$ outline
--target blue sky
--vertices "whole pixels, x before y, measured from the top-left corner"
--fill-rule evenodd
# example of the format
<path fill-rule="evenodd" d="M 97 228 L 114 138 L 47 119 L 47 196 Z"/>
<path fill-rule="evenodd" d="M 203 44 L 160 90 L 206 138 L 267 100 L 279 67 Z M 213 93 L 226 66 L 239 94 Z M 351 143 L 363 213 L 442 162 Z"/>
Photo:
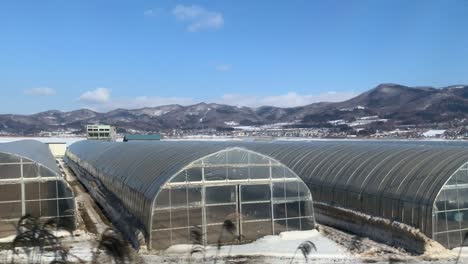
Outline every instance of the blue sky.
<path fill-rule="evenodd" d="M 293 106 L 319 101 L 339 101 L 369 89 L 380 83 L 389 82 L 411 85 L 441 86 L 468 83 L 468 1 L 408 1 L 404 0 L 380 1 L 325 0 L 321 1 L 265 1 L 257 0 L 205 1 L 55 0 L 6 0 L 0 2 L 0 89 L 2 93 L 0 113 L 33 113 L 51 109 L 70 110 L 84 107 L 104 111 L 118 107 L 134 108 L 174 103 L 189 104 L 202 101 L 254 106 L 264 105 Z"/>

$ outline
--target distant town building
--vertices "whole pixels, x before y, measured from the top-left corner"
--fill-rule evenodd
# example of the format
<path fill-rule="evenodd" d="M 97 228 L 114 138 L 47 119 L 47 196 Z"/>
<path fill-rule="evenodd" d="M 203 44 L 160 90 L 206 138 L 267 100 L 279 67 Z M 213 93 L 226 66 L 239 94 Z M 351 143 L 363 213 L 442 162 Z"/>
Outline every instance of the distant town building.
<path fill-rule="evenodd" d="M 431 130 L 424 132 L 422 135 L 425 137 L 439 137 L 443 135 L 446 131 L 447 130 Z"/>
<path fill-rule="evenodd" d="M 143 134 L 128 134 L 126 135 L 125 135 L 123 140 L 124 142 L 131 141 L 157 141 L 161 140 L 161 135 L 159 134 L 141 135 Z"/>
<path fill-rule="evenodd" d="M 112 126 L 108 125 L 87 125 L 87 139 L 90 140 L 98 140 L 111 141 L 115 141 L 116 137 L 116 128 Z"/>

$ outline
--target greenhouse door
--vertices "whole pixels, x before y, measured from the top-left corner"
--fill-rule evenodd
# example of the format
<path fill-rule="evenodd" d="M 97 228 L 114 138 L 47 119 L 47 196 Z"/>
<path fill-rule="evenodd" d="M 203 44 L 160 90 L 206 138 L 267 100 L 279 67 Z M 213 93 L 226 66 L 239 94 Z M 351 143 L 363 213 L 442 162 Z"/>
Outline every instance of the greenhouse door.
<path fill-rule="evenodd" d="M 272 235 L 272 217 L 271 213 L 272 209 L 271 202 L 271 188 L 270 184 L 239 184 L 237 185 L 207 187 L 207 214 L 206 214 L 208 225 L 208 243 L 212 244 L 217 243 L 231 243 L 238 238 L 243 242 L 253 241 L 265 235 Z M 216 192 L 217 204 L 210 204 L 210 198 Z M 220 225 L 226 225 L 222 231 L 218 229 Z"/>
<path fill-rule="evenodd" d="M 270 184 L 260 184 L 252 185 L 239 185 L 238 190 L 238 195 L 239 199 L 238 206 L 239 210 L 240 236 L 241 240 L 246 241 L 252 241 L 265 235 L 272 235 L 272 218 L 271 193 Z"/>

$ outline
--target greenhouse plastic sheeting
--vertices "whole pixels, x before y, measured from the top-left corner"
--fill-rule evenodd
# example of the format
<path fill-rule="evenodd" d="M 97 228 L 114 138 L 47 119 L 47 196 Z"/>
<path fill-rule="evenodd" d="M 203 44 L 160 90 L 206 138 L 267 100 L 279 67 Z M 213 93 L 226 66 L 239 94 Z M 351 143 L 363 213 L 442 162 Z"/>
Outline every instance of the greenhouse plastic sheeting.
<path fill-rule="evenodd" d="M 275 159 L 290 169 L 302 179 L 312 192 L 313 200 L 356 210 L 369 214 L 403 222 L 420 229 L 429 236 L 432 236 L 432 207 L 438 194 L 451 175 L 468 160 L 467 144 L 455 142 L 397 141 L 278 141 L 266 142 L 244 141 L 182 141 L 136 142 L 119 143 L 88 141 L 78 142 L 70 146 L 67 153 L 68 157 L 95 174 L 105 186 L 122 200 L 128 210 L 142 221 L 146 227 L 150 226 L 153 201 L 162 185 L 191 162 L 224 149 L 236 147 L 250 150 Z"/>

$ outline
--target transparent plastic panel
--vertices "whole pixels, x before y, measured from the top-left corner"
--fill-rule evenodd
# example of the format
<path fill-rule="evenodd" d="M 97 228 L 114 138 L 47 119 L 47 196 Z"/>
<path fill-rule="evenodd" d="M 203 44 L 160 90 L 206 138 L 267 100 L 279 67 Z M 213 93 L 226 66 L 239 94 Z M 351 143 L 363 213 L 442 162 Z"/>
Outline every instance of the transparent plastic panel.
<path fill-rule="evenodd" d="M 459 213 L 460 213 L 459 217 L 460 221 L 460 225 L 461 229 L 468 229 L 468 209 L 460 209 Z"/>
<path fill-rule="evenodd" d="M 290 202 L 286 203 L 287 216 L 288 218 L 295 217 L 300 217 L 300 207 L 299 202 Z"/>
<path fill-rule="evenodd" d="M 302 201 L 298 202 L 300 203 L 301 216 L 308 216 L 312 217 L 313 215 L 313 204 L 312 200 L 308 200 L 306 201 Z"/>
<path fill-rule="evenodd" d="M 280 219 L 285 218 L 287 217 L 286 212 L 286 204 L 284 203 L 278 203 L 280 204 L 275 204 L 273 205 L 274 217 L 276 219 Z"/>
<path fill-rule="evenodd" d="M 182 172 L 175 176 L 171 181 L 172 182 L 186 182 L 187 178 L 186 180 L 187 176 L 186 178 L 186 171 L 182 171 Z"/>
<path fill-rule="evenodd" d="M 218 206 L 207 206 L 206 209 L 206 217 L 207 223 L 222 223 L 226 220 L 236 221 L 237 217 L 237 210 L 236 205 L 220 205 Z"/>
<path fill-rule="evenodd" d="M 166 208 L 170 207 L 170 189 L 162 189 L 156 198 L 156 200 L 155 204 L 156 208 Z"/>
<path fill-rule="evenodd" d="M 73 197 L 73 194 L 69 187 L 65 183 L 61 181 L 57 181 L 58 194 L 58 198 L 62 198 Z"/>
<path fill-rule="evenodd" d="M 48 182 L 44 182 L 40 183 L 40 195 L 41 199 L 50 199 L 57 198 L 57 182 L 55 181 L 46 181 Z"/>
<path fill-rule="evenodd" d="M 55 200 L 42 200 L 41 203 L 41 216 L 47 217 L 51 217 L 58 216 L 58 201 L 54 199 Z"/>
<path fill-rule="evenodd" d="M 456 191 L 458 191 L 458 206 L 460 209 L 467 208 L 468 208 L 468 188 L 460 188 Z"/>
<path fill-rule="evenodd" d="M 460 229 L 460 221 L 461 223 L 460 215 L 459 211 L 448 211 L 450 212 L 446 212 L 447 220 L 447 226 L 448 230 L 456 230 Z"/>
<path fill-rule="evenodd" d="M 249 169 L 245 167 L 232 167 L 228 168 L 228 177 L 226 177 L 230 180 L 241 180 L 248 179 L 249 173 Z"/>
<path fill-rule="evenodd" d="M 36 200 L 40 199 L 40 183 L 36 182 L 31 182 L 33 183 L 25 183 L 25 199 L 28 200 Z"/>
<path fill-rule="evenodd" d="M 266 179 L 270 177 L 270 167 L 250 167 L 250 179 Z"/>
<path fill-rule="evenodd" d="M 26 205 L 26 214 L 29 214 L 35 217 L 39 217 L 41 216 L 41 212 L 40 201 L 29 201 L 31 202 L 26 202 L 25 207 Z"/>
<path fill-rule="evenodd" d="M 227 158 L 227 163 L 230 164 L 248 164 L 248 157 L 249 152 L 237 149 L 235 149 L 226 152 Z"/>
<path fill-rule="evenodd" d="M 171 212 L 171 220 L 172 228 L 183 227 L 187 227 L 188 225 L 188 210 L 185 208 L 181 208 L 183 209 L 172 209 Z"/>
<path fill-rule="evenodd" d="M 287 221 L 285 220 L 275 220 L 274 223 L 274 227 L 275 233 L 273 234 L 278 235 L 282 232 L 286 232 L 287 230 Z"/>
<path fill-rule="evenodd" d="M 242 228 L 243 238 L 248 241 L 251 241 L 255 240 L 260 237 L 273 234 L 271 221 L 262 221 L 258 222 L 254 222 L 244 223 L 242 224 Z"/>
<path fill-rule="evenodd" d="M 21 185 L 19 184 L 1 184 L 0 187 L 0 201 L 16 201 L 21 200 Z"/>
<path fill-rule="evenodd" d="M 209 204 L 233 203 L 236 202 L 236 187 L 234 186 L 214 186 L 212 187 L 206 187 L 205 195 L 206 203 Z"/>
<path fill-rule="evenodd" d="M 307 186 L 302 182 L 298 182 L 299 186 L 299 196 L 301 200 L 311 200 L 311 195 L 309 190 Z"/>
<path fill-rule="evenodd" d="M 192 206 L 194 205 L 196 206 L 201 205 L 201 198 L 202 200 L 201 194 L 202 188 L 200 187 L 188 187 L 187 190 L 188 204 Z"/>
<path fill-rule="evenodd" d="M 241 196 L 242 202 L 257 201 L 270 201 L 271 199 L 270 190 L 270 186 L 268 185 L 242 185 L 241 188 Z"/>
<path fill-rule="evenodd" d="M 200 168 L 191 168 L 186 170 L 187 177 L 187 181 L 191 182 L 195 182 L 202 181 L 202 169 Z"/>
<path fill-rule="evenodd" d="M 5 153 L 0 153 L 0 163 L 18 163 L 20 162 L 20 158 L 17 156 Z"/>
<path fill-rule="evenodd" d="M 461 185 L 468 184 L 468 169 L 464 169 L 466 170 L 461 170 L 456 173 L 457 183 L 459 185 Z"/>
<path fill-rule="evenodd" d="M 285 183 L 286 193 L 286 199 L 291 200 L 297 200 L 298 198 L 298 194 L 299 192 L 298 187 L 298 182 L 294 182 L 296 181 L 292 182 L 287 182 Z"/>
<path fill-rule="evenodd" d="M 266 164 L 264 165 L 266 165 L 270 163 L 270 159 L 264 156 L 259 155 L 254 153 L 249 153 L 249 164 L 260 165 Z M 276 162 L 272 162 L 275 164 L 276 164 Z"/>
<path fill-rule="evenodd" d="M 451 177 L 445 185 L 448 186 L 453 186 L 457 184 L 457 180 L 458 174 L 462 173 L 462 171 L 458 171 L 452 176 L 454 177 Z"/>
<path fill-rule="evenodd" d="M 270 168 L 272 169 L 272 178 L 276 178 L 276 179 L 280 178 L 284 178 L 285 177 L 285 173 L 286 169 L 282 166 L 276 166 L 278 167 L 274 167 Z"/>
<path fill-rule="evenodd" d="M 208 167 L 204 168 L 205 181 L 213 181 L 226 180 L 227 178 L 227 168 L 225 167 Z"/>
<path fill-rule="evenodd" d="M 9 203 L 0 203 L 0 220 L 13 219 L 20 218 L 22 215 L 22 211 L 21 202 L 13 202 Z"/>
<path fill-rule="evenodd" d="M 16 220 L 14 221 L 0 221 L 0 238 L 2 238 L 15 235 L 16 233 L 16 229 L 15 224 L 16 226 Z"/>
<path fill-rule="evenodd" d="M 215 154 L 203 159 L 203 162 L 205 166 L 213 165 L 226 164 L 227 164 L 227 159 L 226 152 L 222 152 Z"/>
<path fill-rule="evenodd" d="M 445 211 L 446 209 L 446 199 L 447 201 L 445 194 L 446 190 L 442 189 L 434 204 L 434 209 L 436 212 L 439 211 Z"/>
<path fill-rule="evenodd" d="M 273 183 L 273 196 L 274 200 L 284 200 L 285 198 L 285 183 L 283 182 L 277 182 Z"/>
<path fill-rule="evenodd" d="M 9 179 L 20 178 L 21 176 L 21 165 L 17 164 L 11 165 L 4 165 L 0 164 L 0 179 Z"/>
<path fill-rule="evenodd" d="M 459 231 L 455 232 L 449 232 L 448 235 L 449 243 L 449 247 L 452 248 L 460 247 L 462 245 L 462 241 L 461 232 Z"/>
<path fill-rule="evenodd" d="M 229 243 L 230 244 L 234 241 L 236 233 L 237 233 L 237 224 L 236 227 L 236 231 L 232 234 L 228 232 L 222 232 L 223 228 L 221 224 L 219 225 L 211 225 L 207 226 L 207 243 L 210 244 L 218 244 L 219 241 L 221 244 L 225 244 Z"/>
<path fill-rule="evenodd" d="M 448 238 L 448 234 L 446 233 L 441 233 L 443 234 L 439 234 L 435 235 L 435 240 L 442 244 L 444 247 L 449 248 Z"/>
<path fill-rule="evenodd" d="M 202 208 L 191 208 L 188 210 L 189 216 L 189 226 L 192 227 L 197 226 L 201 226 L 202 224 Z"/>
<path fill-rule="evenodd" d="M 169 228 L 171 227 L 170 222 L 170 210 L 155 210 L 153 214 L 153 222 L 152 226 L 153 230 L 158 229 L 164 229 Z"/>
<path fill-rule="evenodd" d="M 461 237 L 464 238 L 467 236 L 468 230 L 465 230 L 461 231 Z M 463 244 L 461 245 L 464 247 L 468 246 L 468 241 L 465 240 Z"/>
<path fill-rule="evenodd" d="M 302 218 L 300 219 L 301 223 L 301 230 L 310 230 L 314 228 L 315 227 L 314 224 L 314 219 L 311 217 L 307 217 L 309 218 Z"/>
<path fill-rule="evenodd" d="M 300 223 L 300 219 L 296 219 L 298 218 L 294 219 L 287 219 L 288 231 L 296 231 L 301 230 Z"/>
<path fill-rule="evenodd" d="M 56 177 L 56 173 L 55 173 L 47 168 L 43 167 L 44 166 L 39 166 L 39 175 L 42 177 Z"/>
<path fill-rule="evenodd" d="M 171 231 L 169 230 L 165 231 L 152 231 L 152 248 L 156 249 L 157 250 L 162 250 L 168 248 L 171 244 Z"/>
<path fill-rule="evenodd" d="M 39 177 L 39 166 L 35 164 L 23 164 L 23 177 L 26 178 L 34 178 Z"/>
<path fill-rule="evenodd" d="M 242 220 L 248 221 L 250 220 L 271 219 L 271 204 L 268 202 L 269 203 L 265 203 L 243 204 L 241 210 L 242 216 Z"/>
<path fill-rule="evenodd" d="M 183 228 L 181 229 L 172 229 L 172 244 L 176 245 L 179 244 L 191 244 L 190 237 L 190 229 L 188 228 Z"/>
<path fill-rule="evenodd" d="M 171 207 L 186 207 L 187 205 L 187 191 L 185 185 L 184 187 L 178 188 L 172 188 L 171 191 Z"/>
<path fill-rule="evenodd" d="M 285 178 L 289 178 L 296 179 L 297 177 L 293 172 L 286 168 L 285 169 L 285 174 L 284 172 Z"/>
<path fill-rule="evenodd" d="M 72 216 L 74 213 L 74 200 L 72 199 L 62 199 L 58 200 L 58 211 L 59 216 Z"/>

